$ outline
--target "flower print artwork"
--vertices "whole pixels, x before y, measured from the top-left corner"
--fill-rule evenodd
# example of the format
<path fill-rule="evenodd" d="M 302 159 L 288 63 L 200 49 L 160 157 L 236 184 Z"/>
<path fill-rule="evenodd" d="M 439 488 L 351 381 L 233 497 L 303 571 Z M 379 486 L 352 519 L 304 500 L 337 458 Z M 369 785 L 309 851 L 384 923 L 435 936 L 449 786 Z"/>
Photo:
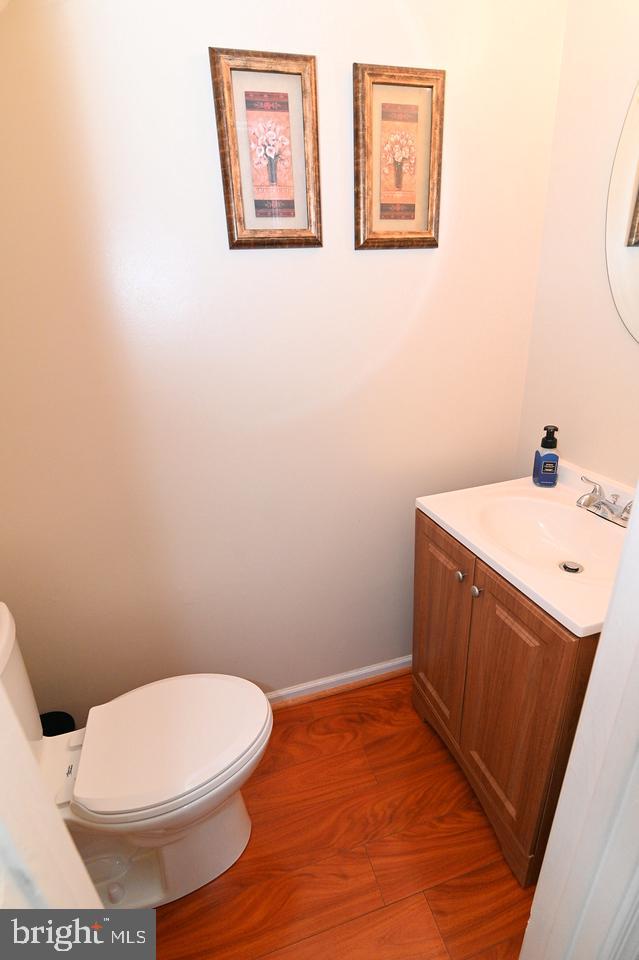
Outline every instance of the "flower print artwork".
<path fill-rule="evenodd" d="M 290 120 L 288 94 L 273 92 L 245 92 L 245 98 L 255 210 L 256 217 L 295 217 L 295 209 L 293 175 L 290 139 Z"/>
<path fill-rule="evenodd" d="M 414 174 L 416 157 L 415 141 L 403 131 L 398 131 L 391 134 L 382 146 L 382 172 L 387 175 L 392 168 L 394 175 L 396 189 L 402 190 L 403 173 Z"/>
<path fill-rule="evenodd" d="M 278 163 L 284 170 L 290 163 L 289 139 L 284 135 L 281 125 L 270 119 L 253 126 L 250 131 L 250 145 L 253 166 L 257 168 L 268 166 L 268 176 L 270 184 L 277 184 Z"/>
<path fill-rule="evenodd" d="M 394 104 L 382 103 L 381 110 L 380 219 L 414 220 L 416 199 L 416 169 L 417 157 L 416 148 L 419 107 L 412 104 Z"/>

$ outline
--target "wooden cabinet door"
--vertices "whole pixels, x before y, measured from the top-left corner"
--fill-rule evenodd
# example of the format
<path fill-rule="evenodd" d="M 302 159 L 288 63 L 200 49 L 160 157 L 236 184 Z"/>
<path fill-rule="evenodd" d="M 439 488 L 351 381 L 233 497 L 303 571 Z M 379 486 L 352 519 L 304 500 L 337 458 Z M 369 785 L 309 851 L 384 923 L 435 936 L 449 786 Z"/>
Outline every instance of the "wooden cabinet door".
<path fill-rule="evenodd" d="M 417 510 L 416 527 L 414 627 L 413 646 L 413 673 L 422 695 L 455 741 L 459 739 L 463 701 L 471 606 L 470 586 L 473 582 L 475 556 L 423 514 Z"/>
<path fill-rule="evenodd" d="M 507 825 L 525 850 L 533 850 L 561 731 L 566 694 L 573 675 L 578 644 L 577 639 L 478 559 L 474 581 L 481 593 L 473 602 L 461 742 L 464 761 L 499 818 Z"/>

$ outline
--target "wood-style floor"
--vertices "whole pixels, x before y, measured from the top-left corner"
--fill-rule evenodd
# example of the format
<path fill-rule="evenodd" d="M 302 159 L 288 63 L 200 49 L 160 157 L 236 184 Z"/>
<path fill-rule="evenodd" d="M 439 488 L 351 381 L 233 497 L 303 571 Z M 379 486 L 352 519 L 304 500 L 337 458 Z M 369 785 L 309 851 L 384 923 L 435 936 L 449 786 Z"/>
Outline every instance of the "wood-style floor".
<path fill-rule="evenodd" d="M 521 889 L 504 861 L 491 828 L 461 772 L 437 736 L 417 716 L 410 703 L 410 676 L 401 677 L 276 712 L 273 735 L 263 762 L 243 791 L 254 829 L 245 854 L 223 875 L 197 892 L 157 910 L 157 960 L 259 960 L 514 960 L 518 957 L 533 892 Z"/>

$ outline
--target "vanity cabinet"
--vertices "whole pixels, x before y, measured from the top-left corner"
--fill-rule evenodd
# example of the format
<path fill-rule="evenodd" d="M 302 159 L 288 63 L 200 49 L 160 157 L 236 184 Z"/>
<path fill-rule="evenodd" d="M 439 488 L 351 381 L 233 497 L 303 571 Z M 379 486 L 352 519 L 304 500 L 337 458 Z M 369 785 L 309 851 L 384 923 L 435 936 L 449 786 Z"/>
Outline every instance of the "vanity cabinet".
<path fill-rule="evenodd" d="M 419 714 L 440 734 L 464 771 L 491 822 L 513 873 L 524 887 L 537 879 L 599 635 L 577 638 L 418 510 L 416 523 L 414 635 L 413 658 L 414 704 Z"/>
<path fill-rule="evenodd" d="M 475 559 L 473 554 L 418 511 L 415 553 L 415 587 L 413 669 L 415 680 L 421 693 L 440 724 L 455 741 L 459 741 L 464 693 L 468 646 L 468 632 L 471 616 L 471 597 L 470 586 L 474 581 Z"/>

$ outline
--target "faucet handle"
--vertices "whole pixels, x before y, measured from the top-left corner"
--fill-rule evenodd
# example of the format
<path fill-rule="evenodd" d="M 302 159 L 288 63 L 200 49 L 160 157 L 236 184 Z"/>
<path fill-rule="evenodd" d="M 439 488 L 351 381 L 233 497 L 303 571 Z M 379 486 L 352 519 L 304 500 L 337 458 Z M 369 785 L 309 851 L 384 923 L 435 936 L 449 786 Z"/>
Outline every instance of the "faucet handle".
<path fill-rule="evenodd" d="M 592 485 L 592 490 L 588 493 L 584 494 L 577 499 L 577 506 L 585 508 L 589 507 L 596 501 L 604 498 L 604 492 L 602 486 L 597 482 L 591 480 L 582 474 L 581 479 L 584 482 Z"/>
<path fill-rule="evenodd" d="M 624 507 L 621 513 L 621 518 L 627 521 L 630 517 L 633 506 L 633 500 L 629 500 Z"/>
<path fill-rule="evenodd" d="M 593 487 L 592 493 L 598 496 L 603 495 L 603 489 L 601 485 L 597 482 L 593 481 L 584 475 L 581 476 L 581 481 L 585 483 L 591 484 Z"/>

